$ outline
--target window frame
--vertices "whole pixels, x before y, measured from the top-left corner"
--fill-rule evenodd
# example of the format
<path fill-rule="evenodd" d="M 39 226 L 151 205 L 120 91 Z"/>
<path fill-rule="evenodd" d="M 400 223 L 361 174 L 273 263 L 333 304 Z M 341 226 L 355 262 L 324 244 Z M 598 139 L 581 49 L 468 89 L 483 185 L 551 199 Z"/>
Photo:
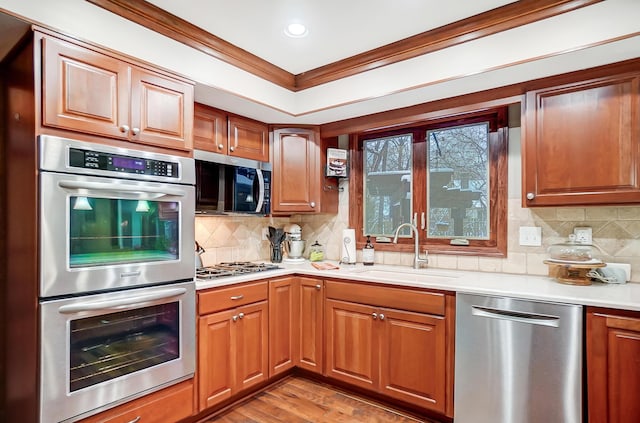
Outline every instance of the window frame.
<path fill-rule="evenodd" d="M 508 106 L 502 106 L 463 113 L 438 117 L 388 128 L 369 130 L 351 134 L 349 140 L 351 176 L 349 184 L 349 226 L 355 229 L 357 248 L 363 248 L 367 237 L 363 233 L 363 140 L 412 132 L 414 137 L 413 152 L 413 211 L 420 218 L 422 212 L 427 213 L 428 207 L 427 188 L 428 182 L 426 173 L 428 145 L 425 138 L 428 130 L 457 126 L 481 122 L 489 122 L 489 177 L 490 237 L 486 240 L 469 239 L 469 246 L 450 245 L 450 238 L 428 238 L 426 229 L 418 229 L 420 233 L 420 249 L 439 254 L 506 257 L 507 251 L 507 204 Z M 380 251 L 413 252 L 414 244 L 413 238 L 398 238 L 398 244 L 386 243 L 375 243 L 375 248 Z"/>

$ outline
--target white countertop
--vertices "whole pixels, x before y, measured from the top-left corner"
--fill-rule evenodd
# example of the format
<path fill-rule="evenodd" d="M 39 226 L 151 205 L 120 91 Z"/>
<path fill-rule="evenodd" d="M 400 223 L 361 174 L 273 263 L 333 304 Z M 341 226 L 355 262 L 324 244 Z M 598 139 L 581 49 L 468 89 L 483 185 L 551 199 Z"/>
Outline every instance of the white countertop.
<path fill-rule="evenodd" d="M 462 271 L 431 268 L 416 270 L 406 266 L 375 265 L 371 266 L 355 265 L 340 265 L 340 270 L 317 270 L 307 261 L 299 264 L 280 263 L 282 269 L 272 270 L 244 275 L 210 280 L 196 280 L 196 286 L 198 290 L 263 279 L 270 279 L 293 274 L 297 274 L 327 278 L 374 282 L 413 287 L 428 288 L 455 292 L 503 296 L 527 299 L 623 309 L 640 311 L 640 283 L 614 284 L 594 283 L 589 286 L 575 286 L 558 283 L 555 279 L 544 276 L 520 275 L 514 274 Z"/>

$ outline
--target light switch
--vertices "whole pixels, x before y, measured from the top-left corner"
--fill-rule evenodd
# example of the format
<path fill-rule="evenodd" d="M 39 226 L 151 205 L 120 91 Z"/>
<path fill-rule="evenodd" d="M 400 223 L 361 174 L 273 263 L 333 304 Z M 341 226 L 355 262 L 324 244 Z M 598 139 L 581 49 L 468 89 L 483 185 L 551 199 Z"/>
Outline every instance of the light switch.
<path fill-rule="evenodd" d="M 527 227 L 523 226 L 519 228 L 520 230 L 519 244 L 522 246 L 542 246 L 541 240 L 542 236 L 541 235 L 541 227 Z"/>

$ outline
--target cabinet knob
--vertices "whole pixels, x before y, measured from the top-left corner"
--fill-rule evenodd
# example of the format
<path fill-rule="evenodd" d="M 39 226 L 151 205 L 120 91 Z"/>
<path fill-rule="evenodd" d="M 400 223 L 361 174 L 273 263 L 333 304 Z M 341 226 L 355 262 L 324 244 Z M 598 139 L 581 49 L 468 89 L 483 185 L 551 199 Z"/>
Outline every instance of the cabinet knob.
<path fill-rule="evenodd" d="M 316 204 L 316 203 L 312 201 L 311 203 L 310 201 L 310 206 L 311 208 L 315 208 Z"/>
<path fill-rule="evenodd" d="M 385 315 L 381 313 L 379 316 L 379 318 L 381 321 L 385 319 Z"/>
<path fill-rule="evenodd" d="M 237 315 L 233 315 L 235 316 L 232 316 L 232 321 L 235 322 L 238 320 L 238 316 Z"/>
<path fill-rule="evenodd" d="M 377 313 L 373 312 L 375 313 L 372 313 L 372 316 L 374 320 L 377 319 L 378 316 Z"/>
<path fill-rule="evenodd" d="M 224 145 L 222 144 L 218 144 L 218 149 L 221 150 L 223 149 Z"/>
<path fill-rule="evenodd" d="M 533 200 L 535 198 L 535 194 L 531 192 L 530 192 L 526 194 L 526 198 L 529 200 Z"/>
<path fill-rule="evenodd" d="M 132 128 L 132 134 L 134 135 L 138 135 L 140 133 L 140 129 L 136 127 Z"/>
<path fill-rule="evenodd" d="M 245 315 L 244 316 L 244 312 L 243 314 L 242 312 L 238 314 L 238 318 L 241 319 L 243 319 Z"/>
<path fill-rule="evenodd" d="M 321 285 L 319 284 L 318 283 L 315 287 L 315 289 L 319 291 L 321 289 Z"/>
<path fill-rule="evenodd" d="M 120 132 L 125 133 L 129 132 L 130 129 L 128 125 L 121 125 L 119 128 Z"/>
<path fill-rule="evenodd" d="M 234 151 L 234 147 L 232 146 L 228 148 L 230 149 L 229 150 L 232 152 Z"/>

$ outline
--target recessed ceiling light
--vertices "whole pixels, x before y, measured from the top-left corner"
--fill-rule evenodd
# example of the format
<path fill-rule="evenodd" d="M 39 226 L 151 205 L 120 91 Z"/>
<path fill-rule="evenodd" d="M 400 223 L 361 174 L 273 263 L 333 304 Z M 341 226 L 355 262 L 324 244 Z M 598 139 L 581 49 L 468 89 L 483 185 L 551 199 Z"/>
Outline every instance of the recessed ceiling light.
<path fill-rule="evenodd" d="M 305 37 L 308 33 L 308 30 L 305 25 L 304 25 L 300 23 L 290 23 L 292 24 L 288 24 L 284 31 L 285 34 L 290 37 L 297 38 Z"/>

